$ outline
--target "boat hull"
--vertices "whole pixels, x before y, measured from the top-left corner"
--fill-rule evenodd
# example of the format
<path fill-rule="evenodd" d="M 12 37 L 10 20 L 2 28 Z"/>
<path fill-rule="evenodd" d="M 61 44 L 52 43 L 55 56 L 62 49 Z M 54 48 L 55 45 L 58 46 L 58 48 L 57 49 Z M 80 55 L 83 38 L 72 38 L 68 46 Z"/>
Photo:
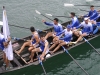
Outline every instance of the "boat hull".
<path fill-rule="evenodd" d="M 48 59 L 44 62 L 43 63 L 45 68 L 48 74 L 48 72 L 50 72 L 55 69 L 61 65 L 65 63 L 67 64 L 71 62 L 72 61 L 74 61 L 65 53 L 61 53 L 57 55 Z M 24 67 L 20 69 L 20 68 L 13 71 L 5 72 L 4 74 L 0 74 L 1 75 L 33 75 L 38 74 L 39 75 L 43 73 L 43 71 L 41 65 L 29 65 L 31 66 L 27 65 L 29 66 Z M 81 55 L 85 55 L 88 51 L 92 49 L 92 48 L 88 43 L 84 42 L 82 44 L 81 42 L 78 46 L 72 47 L 74 48 L 69 49 L 70 54 L 76 59 L 77 58 Z M 98 36 L 94 38 L 89 41 L 95 48 L 100 48 L 100 44 L 99 46 L 100 42 L 99 44 L 100 39 L 100 35 L 96 35 Z"/>

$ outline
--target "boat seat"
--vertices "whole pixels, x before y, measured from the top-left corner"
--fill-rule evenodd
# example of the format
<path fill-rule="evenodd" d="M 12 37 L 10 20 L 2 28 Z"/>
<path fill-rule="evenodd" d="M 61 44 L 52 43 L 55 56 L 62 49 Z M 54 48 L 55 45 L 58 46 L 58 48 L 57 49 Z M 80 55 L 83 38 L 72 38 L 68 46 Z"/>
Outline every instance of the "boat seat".
<path fill-rule="evenodd" d="M 20 55 L 24 58 L 25 58 L 25 57 L 30 55 L 30 53 L 25 53 L 27 54 Z"/>
<path fill-rule="evenodd" d="M 18 66 L 22 66 L 20 62 L 14 57 L 13 58 L 14 63 L 18 64 L 16 65 Z"/>

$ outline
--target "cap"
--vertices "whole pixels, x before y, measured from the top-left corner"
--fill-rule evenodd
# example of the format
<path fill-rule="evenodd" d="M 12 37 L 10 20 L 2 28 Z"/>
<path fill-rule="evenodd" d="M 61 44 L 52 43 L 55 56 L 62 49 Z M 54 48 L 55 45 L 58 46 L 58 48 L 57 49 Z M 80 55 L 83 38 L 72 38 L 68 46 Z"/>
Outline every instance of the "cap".
<path fill-rule="evenodd" d="M 88 17 L 85 17 L 84 20 L 88 20 Z"/>
<path fill-rule="evenodd" d="M 73 27 L 71 25 L 67 25 L 68 30 L 69 29 Z"/>

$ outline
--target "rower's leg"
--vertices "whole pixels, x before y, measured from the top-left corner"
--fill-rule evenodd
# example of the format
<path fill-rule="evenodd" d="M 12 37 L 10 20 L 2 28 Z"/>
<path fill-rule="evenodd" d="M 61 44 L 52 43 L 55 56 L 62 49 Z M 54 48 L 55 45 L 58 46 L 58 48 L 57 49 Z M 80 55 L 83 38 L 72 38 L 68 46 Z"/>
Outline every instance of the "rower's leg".
<path fill-rule="evenodd" d="M 98 26 L 93 32 L 93 34 L 95 34 L 99 31 Z"/>
<path fill-rule="evenodd" d="M 10 61 L 9 62 L 8 58 L 6 58 L 6 68 L 10 66 L 9 65 Z"/>
<path fill-rule="evenodd" d="M 35 47 L 30 47 L 27 49 L 31 52 L 34 48 Z"/>
<path fill-rule="evenodd" d="M 73 34 L 78 37 L 80 36 L 79 33 L 79 31 L 73 31 Z"/>
<path fill-rule="evenodd" d="M 77 43 L 83 38 L 81 37 L 87 36 L 87 33 L 83 33 L 78 39 L 76 42 Z"/>
<path fill-rule="evenodd" d="M 4 51 L 3 53 L 3 58 L 5 64 L 6 62 L 6 55 Z"/>
<path fill-rule="evenodd" d="M 52 34 L 54 33 L 50 32 L 46 34 L 48 35 L 45 36 L 45 39 L 49 38 L 50 36 L 54 36 Z"/>
<path fill-rule="evenodd" d="M 30 40 L 29 42 L 25 42 L 22 46 L 20 50 L 16 52 L 19 54 L 23 51 L 26 46 L 30 46 L 31 44 Z"/>
<path fill-rule="evenodd" d="M 54 43 L 60 39 L 56 36 L 55 36 L 53 40 L 53 44 Z"/>
<path fill-rule="evenodd" d="M 59 41 L 57 41 L 48 49 L 51 50 L 55 47 L 55 46 L 59 44 Z"/>
<path fill-rule="evenodd" d="M 35 53 L 38 52 L 40 52 L 40 48 L 36 48 L 32 50 L 31 53 L 31 61 L 30 59 L 29 63 L 33 62 L 33 58 Z"/>
<path fill-rule="evenodd" d="M 53 54 L 55 52 L 63 45 L 64 41 L 62 40 L 58 41 L 60 42 L 58 46 L 53 50 Z"/>

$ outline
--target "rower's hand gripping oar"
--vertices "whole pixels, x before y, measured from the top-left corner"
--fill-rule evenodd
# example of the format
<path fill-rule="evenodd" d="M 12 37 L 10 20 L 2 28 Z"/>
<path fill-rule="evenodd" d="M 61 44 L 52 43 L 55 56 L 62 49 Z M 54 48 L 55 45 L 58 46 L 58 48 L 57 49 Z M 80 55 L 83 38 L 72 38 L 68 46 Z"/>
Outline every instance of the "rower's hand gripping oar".
<path fill-rule="evenodd" d="M 37 52 L 36 52 L 39 62 L 41 65 L 45 75 L 47 75 L 46 71 L 40 58 Z"/>
<path fill-rule="evenodd" d="M 65 49 L 62 45 L 62 47 L 64 50 L 73 60 L 85 73 L 87 75 L 89 75 L 78 63 L 68 51 L 69 50 Z"/>
<path fill-rule="evenodd" d="M 95 50 L 100 56 L 100 53 L 96 50 L 94 46 L 92 46 L 90 42 L 86 39 L 83 37 L 83 39 Z"/>

